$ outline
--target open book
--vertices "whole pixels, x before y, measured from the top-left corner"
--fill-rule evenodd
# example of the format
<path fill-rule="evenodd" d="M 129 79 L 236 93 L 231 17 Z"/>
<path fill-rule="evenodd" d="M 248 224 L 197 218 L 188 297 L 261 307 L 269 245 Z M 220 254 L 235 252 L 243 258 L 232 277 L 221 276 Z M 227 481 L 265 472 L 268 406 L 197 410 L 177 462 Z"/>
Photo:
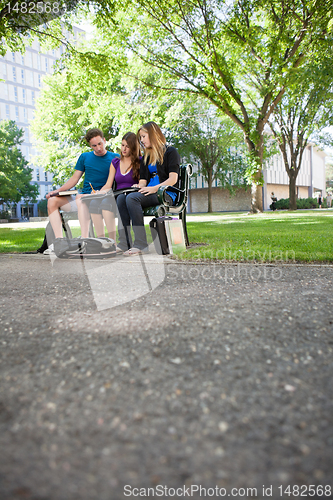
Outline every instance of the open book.
<path fill-rule="evenodd" d="M 69 196 L 74 195 L 78 193 L 78 190 L 74 189 L 72 190 L 68 190 L 56 193 L 54 193 L 50 195 L 51 197 L 56 196 Z"/>
<path fill-rule="evenodd" d="M 84 202 L 84 199 L 89 200 L 95 199 L 99 199 L 109 195 L 113 194 L 115 198 L 120 194 L 127 193 L 135 192 L 139 190 L 140 188 L 139 188 L 132 187 L 123 189 L 116 191 L 118 190 L 113 191 L 112 189 L 106 192 L 97 192 L 89 194 L 84 195 L 83 200 Z"/>
<path fill-rule="evenodd" d="M 109 195 L 113 193 L 112 189 L 108 190 L 110 191 L 104 192 L 93 192 L 89 194 L 85 194 L 83 197 L 83 201 L 86 200 L 99 199 Z"/>

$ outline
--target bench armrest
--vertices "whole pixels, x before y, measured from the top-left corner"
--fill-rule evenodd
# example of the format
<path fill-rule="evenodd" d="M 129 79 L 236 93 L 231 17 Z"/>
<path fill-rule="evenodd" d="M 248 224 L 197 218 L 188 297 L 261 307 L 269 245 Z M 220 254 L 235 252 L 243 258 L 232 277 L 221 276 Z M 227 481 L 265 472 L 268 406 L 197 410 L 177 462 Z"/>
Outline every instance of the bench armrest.
<path fill-rule="evenodd" d="M 170 206 L 170 202 L 165 199 L 165 194 L 167 190 L 174 192 L 178 194 L 184 193 L 184 191 L 177 188 L 173 186 L 160 186 L 158 189 L 157 194 L 159 203 L 168 206 Z"/>

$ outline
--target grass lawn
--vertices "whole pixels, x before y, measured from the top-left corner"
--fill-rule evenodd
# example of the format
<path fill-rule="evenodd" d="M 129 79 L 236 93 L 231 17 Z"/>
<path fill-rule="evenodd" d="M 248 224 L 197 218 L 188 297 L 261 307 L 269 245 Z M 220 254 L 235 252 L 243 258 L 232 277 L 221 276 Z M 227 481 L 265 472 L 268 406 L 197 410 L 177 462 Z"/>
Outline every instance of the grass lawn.
<path fill-rule="evenodd" d="M 0 227 L 0 253 L 21 253 L 31 251 L 36 251 L 36 249 L 40 247 L 43 241 L 45 233 L 45 229 L 41 228 L 28 228 L 24 229 L 20 228 L 6 228 Z"/>
<path fill-rule="evenodd" d="M 282 211 L 251 215 L 243 213 L 203 214 L 191 216 L 192 221 L 187 222 L 189 236 L 192 247 L 177 257 L 183 260 L 216 260 L 252 262 L 292 262 L 296 261 L 309 262 L 333 262 L 333 210 L 300 210 L 293 212 Z M 22 228 L 13 229 L 0 227 L 0 253 L 11 253 L 34 252 L 41 244 L 44 237 L 44 229 Z M 80 228 L 73 228 L 73 236 L 79 236 Z M 208 221 L 201 221 L 202 217 L 207 217 Z"/>
<path fill-rule="evenodd" d="M 250 215 L 244 213 L 222 214 L 216 215 L 216 219 L 205 222 L 187 222 L 190 242 L 198 244 L 203 243 L 204 247 L 194 246 L 178 256 L 185 261 L 194 259 L 259 262 L 291 262 L 295 261 L 312 262 L 333 262 L 333 211 L 305 210 L 293 212 L 284 211 L 276 212 L 267 212 L 262 214 Z M 211 214 L 206 214 L 207 219 Z"/>
<path fill-rule="evenodd" d="M 0 227 L 0 253 L 12 253 L 35 252 L 41 245 L 44 239 L 45 232 L 44 228 L 11 228 Z M 80 236 L 80 228 L 73 227 L 72 230 L 73 237 Z"/>

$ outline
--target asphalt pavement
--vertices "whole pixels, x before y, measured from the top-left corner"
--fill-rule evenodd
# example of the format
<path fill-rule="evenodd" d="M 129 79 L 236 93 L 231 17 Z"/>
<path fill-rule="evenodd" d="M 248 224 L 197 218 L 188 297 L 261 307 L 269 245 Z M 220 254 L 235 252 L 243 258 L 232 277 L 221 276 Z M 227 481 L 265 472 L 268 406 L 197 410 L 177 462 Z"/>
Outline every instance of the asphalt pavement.
<path fill-rule="evenodd" d="M 292 498 L 299 496 L 324 499 L 332 497 L 333 475 L 333 385 L 332 380 L 333 320 L 332 299 L 333 265 L 275 265 L 210 263 L 186 264 L 151 256 L 139 262 L 139 257 L 114 261 L 59 261 L 40 255 L 0 255 L 1 332 L 0 337 L 0 500 L 117 500 L 127 498 Z"/>

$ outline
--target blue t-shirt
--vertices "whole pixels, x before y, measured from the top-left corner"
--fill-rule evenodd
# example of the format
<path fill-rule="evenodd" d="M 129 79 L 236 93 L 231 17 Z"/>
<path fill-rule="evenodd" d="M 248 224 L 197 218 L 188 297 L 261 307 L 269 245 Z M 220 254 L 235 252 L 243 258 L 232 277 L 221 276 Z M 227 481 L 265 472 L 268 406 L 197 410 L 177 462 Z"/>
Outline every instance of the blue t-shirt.
<path fill-rule="evenodd" d="M 91 193 L 92 189 L 89 183 L 91 183 L 94 190 L 98 190 L 102 188 L 105 184 L 108 178 L 111 161 L 120 155 L 109 151 L 103 156 L 99 156 L 95 155 L 94 150 L 90 152 L 82 153 L 78 159 L 74 170 L 78 170 L 85 173 L 84 183 L 82 193 L 87 194 Z"/>
<path fill-rule="evenodd" d="M 148 186 L 154 186 L 160 184 L 159 175 L 158 177 L 156 165 L 149 164 L 148 166 L 149 172 L 151 176 Z M 172 198 L 173 202 L 174 203 L 176 199 L 177 195 L 175 192 L 167 190 L 167 194 Z"/>

